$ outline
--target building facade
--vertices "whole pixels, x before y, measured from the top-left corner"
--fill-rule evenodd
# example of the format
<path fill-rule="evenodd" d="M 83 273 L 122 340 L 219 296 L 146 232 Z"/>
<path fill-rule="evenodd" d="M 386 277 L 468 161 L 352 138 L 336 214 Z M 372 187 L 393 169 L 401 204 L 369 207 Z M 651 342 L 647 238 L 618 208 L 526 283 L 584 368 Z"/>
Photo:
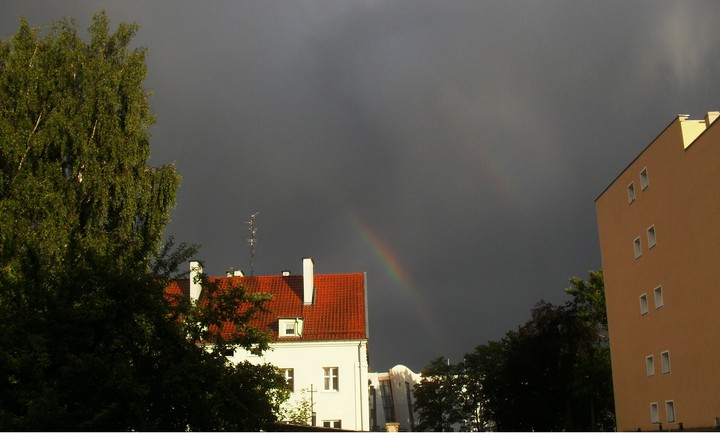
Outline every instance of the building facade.
<path fill-rule="evenodd" d="M 242 284 L 249 293 L 270 293 L 273 297 L 266 305 L 268 312 L 259 315 L 252 321 L 252 325 L 270 332 L 272 337 L 271 347 L 260 356 L 239 347 L 228 357 L 231 362 L 269 363 L 279 368 L 290 384 L 293 391 L 287 405 L 297 407 L 303 404 L 310 406 L 312 419 L 308 425 L 362 431 L 369 431 L 368 384 L 368 342 L 366 288 L 366 275 L 362 273 L 336 274 L 315 274 L 313 259 L 304 258 L 302 275 L 293 275 L 288 271 L 273 276 L 243 276 L 241 271 L 229 272 L 227 277 L 209 278 L 216 281 L 231 281 L 233 285 Z M 201 300 L 200 284 L 196 283 L 195 277 L 199 272 L 199 264 L 191 262 L 190 279 L 176 281 L 178 286 L 185 289 L 193 301 Z"/>
<path fill-rule="evenodd" d="M 617 431 L 697 429 L 714 429 L 720 422 L 720 318 L 717 313 L 720 306 L 720 123 L 713 123 L 720 113 L 711 111 L 703 120 L 690 120 L 684 114 L 674 119 L 612 183 L 596 200 L 596 208 L 606 295 L 617 423 Z"/>
<path fill-rule="evenodd" d="M 369 373 L 370 431 L 384 431 L 390 428 L 402 432 L 406 431 L 410 432 L 415 431 L 416 419 L 416 414 L 414 410 L 414 399 L 413 390 L 416 384 L 420 382 L 422 376 L 414 372 L 404 365 L 397 365 L 387 371 L 385 373 Z"/>

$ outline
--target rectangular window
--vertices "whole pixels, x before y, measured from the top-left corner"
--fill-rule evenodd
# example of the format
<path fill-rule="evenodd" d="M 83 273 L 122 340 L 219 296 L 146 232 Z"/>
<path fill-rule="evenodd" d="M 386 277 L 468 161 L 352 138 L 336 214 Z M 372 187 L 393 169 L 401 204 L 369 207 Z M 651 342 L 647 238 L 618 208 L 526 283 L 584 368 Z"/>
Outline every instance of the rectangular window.
<path fill-rule="evenodd" d="M 648 247 L 649 248 L 653 248 L 656 244 L 656 234 L 655 230 L 654 225 L 647 229 Z"/>
<path fill-rule="evenodd" d="M 656 403 L 651 403 L 650 406 L 651 417 L 651 421 L 653 424 L 660 423 L 659 419 L 658 404 Z"/>
<path fill-rule="evenodd" d="M 672 423 L 676 422 L 675 421 L 675 414 L 674 401 L 670 400 L 665 402 L 666 412 L 667 422 Z"/>
<path fill-rule="evenodd" d="M 661 353 L 661 362 L 662 370 L 663 374 L 669 374 L 671 370 L 669 351 L 665 351 Z"/>
<path fill-rule="evenodd" d="M 659 286 L 654 289 L 654 294 L 655 308 L 658 309 L 662 307 L 663 307 L 664 303 L 663 295 L 663 291 L 661 286 Z"/>
<path fill-rule="evenodd" d="M 629 203 L 633 203 L 635 199 L 635 195 L 634 184 L 632 181 L 628 186 L 627 188 L 628 200 Z"/>
<path fill-rule="evenodd" d="M 635 259 L 639 258 L 642 254 L 642 251 L 640 237 L 637 237 L 634 241 L 634 253 Z"/>
<path fill-rule="evenodd" d="M 286 368 L 284 369 L 280 369 L 281 374 L 283 375 L 289 387 L 291 392 L 294 392 L 294 369 L 292 368 Z"/>
<path fill-rule="evenodd" d="M 338 367 L 326 367 L 328 368 L 323 368 L 324 372 L 324 391 L 339 391 L 338 376 Z"/>
<path fill-rule="evenodd" d="M 302 318 L 287 318 L 285 319 L 279 319 L 278 324 L 278 337 L 299 337 L 301 336 L 303 320 Z"/>
<path fill-rule="evenodd" d="M 390 380 L 385 379 L 380 381 L 380 386 L 381 392 L 384 411 L 386 421 L 391 422 L 396 422 L 396 415 L 394 405 L 392 389 Z"/>
<path fill-rule="evenodd" d="M 647 168 L 644 168 L 640 173 L 640 182 L 641 190 L 643 190 L 643 191 L 648 187 L 649 183 Z"/>
<path fill-rule="evenodd" d="M 654 359 L 653 355 L 650 355 L 646 357 L 646 370 L 647 376 L 653 376 L 655 375 L 654 364 Z"/>
<path fill-rule="evenodd" d="M 340 429 L 342 428 L 341 421 L 342 420 L 324 420 L 323 423 L 323 427 L 327 428 L 331 428 Z"/>
<path fill-rule="evenodd" d="M 640 305 L 641 315 L 644 315 L 648 313 L 648 301 L 647 294 L 644 294 L 640 296 Z"/>

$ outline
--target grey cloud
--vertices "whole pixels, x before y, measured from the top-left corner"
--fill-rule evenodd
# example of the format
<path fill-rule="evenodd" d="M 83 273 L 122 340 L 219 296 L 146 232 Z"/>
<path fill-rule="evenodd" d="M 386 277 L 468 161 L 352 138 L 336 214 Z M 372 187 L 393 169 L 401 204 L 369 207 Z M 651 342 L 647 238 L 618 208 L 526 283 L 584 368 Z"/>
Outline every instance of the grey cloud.
<path fill-rule="evenodd" d="M 531 306 L 540 299 L 561 302 L 568 277 L 600 268 L 593 200 L 678 112 L 700 116 L 719 107 L 720 90 L 712 81 L 720 72 L 720 4 L 701 0 L 576 2 L 572 0 L 487 2 L 469 1 L 240 1 L 6 2 L 0 8 L 0 33 L 6 37 L 17 29 L 17 15 L 25 15 L 32 24 L 45 25 L 66 14 L 85 27 L 94 11 L 105 7 L 112 22 L 138 21 L 142 26 L 136 42 L 149 48 L 147 86 L 155 91 L 151 103 L 159 118 L 152 138 L 152 163 L 175 161 L 184 178 L 170 232 L 179 240 L 199 243 L 210 274 L 222 274 L 229 265 L 249 270 L 245 220 L 259 210 L 256 273 L 273 275 L 283 269 L 299 270 L 301 256 L 314 256 L 318 272 L 368 271 L 371 365 L 379 370 L 402 362 L 417 371 L 441 353 L 457 361 L 474 346 L 499 337 L 528 318 Z M 403 281 L 389 268 L 389 256 L 402 271 Z"/>

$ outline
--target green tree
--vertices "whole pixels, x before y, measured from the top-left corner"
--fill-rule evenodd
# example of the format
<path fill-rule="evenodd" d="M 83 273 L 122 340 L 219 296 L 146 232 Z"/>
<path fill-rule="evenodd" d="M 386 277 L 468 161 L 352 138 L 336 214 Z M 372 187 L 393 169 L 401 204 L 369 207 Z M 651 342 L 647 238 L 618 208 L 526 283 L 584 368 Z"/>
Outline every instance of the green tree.
<path fill-rule="evenodd" d="M 467 425 L 465 431 L 494 431 L 496 427 L 492 417 L 494 417 L 492 408 L 502 408 L 498 405 L 502 400 L 501 391 L 491 378 L 499 373 L 497 369 L 502 365 L 505 351 L 503 342 L 491 341 L 486 344 L 477 346 L 473 352 L 465 354 L 463 361 L 459 366 L 462 389 L 462 393 L 458 393 L 463 420 Z"/>
<path fill-rule="evenodd" d="M 422 372 L 421 381 L 413 388 L 413 394 L 415 399 L 414 410 L 418 412 L 418 423 L 415 431 L 427 431 L 442 432 L 452 430 L 452 425 L 457 424 L 461 417 L 459 402 L 459 388 L 456 367 L 449 364 L 448 360 L 442 356 L 433 360 Z"/>
<path fill-rule="evenodd" d="M 267 296 L 250 296 L 237 287 L 207 284 L 207 306 L 192 308 L 183 296 L 169 302 L 164 295 L 171 274 L 195 249 L 184 244 L 175 249 L 160 243 L 181 179 L 171 164 L 149 169 L 149 128 L 154 122 L 142 83 L 146 73 L 145 50 L 128 48 L 138 26 L 122 24 L 112 33 L 105 13 L 96 14 L 89 29 L 90 42 L 81 39 L 72 20 L 59 21 L 46 37 L 22 19 L 17 33 L 8 40 L 0 40 L 0 430 L 70 431 L 75 430 L 264 430 L 275 421 L 280 401 L 287 395 L 281 378 L 271 366 L 228 365 L 219 348 L 198 347 L 198 342 L 217 341 L 220 346 L 233 345 L 267 347 L 266 336 L 246 329 L 247 315 L 259 310 Z M 227 303 L 243 304 L 247 311 L 228 310 Z"/>
<path fill-rule="evenodd" d="M 301 425 L 311 425 L 313 408 L 311 399 L 308 396 L 308 389 L 302 389 L 300 395 L 300 399 L 291 404 L 287 404 L 283 405 L 280 416 L 282 421 L 287 423 Z"/>
<path fill-rule="evenodd" d="M 580 431 L 613 430 L 614 416 L 610 361 L 601 272 L 590 272 L 589 280 L 571 279 L 572 287 L 565 290 L 573 299 L 559 306 L 540 301 L 532 310 L 530 320 L 498 341 L 479 346 L 471 353 L 465 356 L 464 376 L 468 390 L 466 411 L 479 410 L 480 424 L 499 431 Z"/>
<path fill-rule="evenodd" d="M 576 395 L 575 408 L 587 412 L 588 421 L 585 426 L 591 430 L 614 430 L 615 424 L 614 395 L 613 389 L 607 315 L 603 276 L 602 271 L 589 271 L 587 281 L 577 277 L 570 278 L 571 286 L 564 291 L 573 298 L 568 305 L 581 321 L 586 333 L 585 341 L 578 355 L 578 369 L 579 375 L 572 390 Z"/>

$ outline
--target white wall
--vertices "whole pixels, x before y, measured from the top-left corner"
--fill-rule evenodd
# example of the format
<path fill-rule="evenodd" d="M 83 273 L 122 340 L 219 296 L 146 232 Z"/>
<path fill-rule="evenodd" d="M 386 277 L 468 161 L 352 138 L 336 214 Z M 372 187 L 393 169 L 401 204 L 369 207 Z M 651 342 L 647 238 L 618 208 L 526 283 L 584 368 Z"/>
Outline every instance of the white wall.
<path fill-rule="evenodd" d="M 269 363 L 279 368 L 294 368 L 294 392 L 289 402 L 298 402 L 302 388 L 310 391 L 311 385 L 314 391 L 313 395 L 318 426 L 322 426 L 323 420 L 342 420 L 342 429 L 369 430 L 367 341 L 363 340 L 354 341 L 298 342 L 275 343 L 260 357 L 252 355 L 246 350 L 238 349 L 230 360 L 234 362 L 248 361 L 254 364 Z M 337 392 L 324 390 L 324 367 L 337 367 L 339 371 L 339 388 Z"/>

